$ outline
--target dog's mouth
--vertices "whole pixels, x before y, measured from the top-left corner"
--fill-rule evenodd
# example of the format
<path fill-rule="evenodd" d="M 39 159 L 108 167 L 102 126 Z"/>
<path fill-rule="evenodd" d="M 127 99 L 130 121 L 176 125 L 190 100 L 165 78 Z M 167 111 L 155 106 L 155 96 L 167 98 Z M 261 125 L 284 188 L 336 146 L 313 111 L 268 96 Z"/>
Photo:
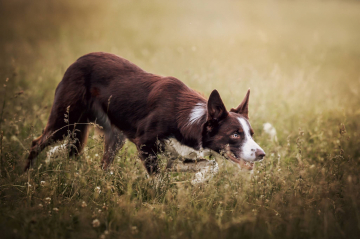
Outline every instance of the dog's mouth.
<path fill-rule="evenodd" d="M 228 151 L 225 153 L 225 157 L 226 157 L 232 161 L 236 164 L 242 169 L 252 170 L 254 166 L 254 162 L 252 162 L 246 161 L 241 158 L 238 158 L 234 156 L 234 154 Z"/>

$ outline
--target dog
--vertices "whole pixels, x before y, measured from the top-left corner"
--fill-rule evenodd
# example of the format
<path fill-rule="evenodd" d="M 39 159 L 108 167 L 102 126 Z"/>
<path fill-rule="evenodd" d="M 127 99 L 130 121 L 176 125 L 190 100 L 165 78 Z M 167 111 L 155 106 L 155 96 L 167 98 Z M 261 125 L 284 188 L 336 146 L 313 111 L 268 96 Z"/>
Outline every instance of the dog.
<path fill-rule="evenodd" d="M 124 143 L 126 138 L 136 145 L 140 158 L 149 174 L 153 175 L 159 173 L 158 156 L 159 152 L 168 151 L 172 155 L 179 155 L 183 160 L 183 165 L 176 167 L 177 171 L 191 171 L 198 172 L 214 163 L 204 159 L 206 155 L 213 154 L 222 155 L 240 167 L 251 170 L 255 161 L 262 160 L 265 156 L 265 152 L 252 138 L 254 133 L 249 123 L 248 110 L 250 88 L 239 107 L 227 111 L 223 102 L 217 90 L 213 90 L 207 101 L 199 92 L 188 87 L 181 81 L 173 77 L 164 77 L 146 72 L 127 60 L 112 54 L 100 52 L 96 52 L 82 56 L 67 69 L 62 80 L 56 88 L 54 101 L 47 124 L 41 136 L 33 141 L 24 171 L 29 169 L 37 155 L 46 147 L 62 139 L 71 131 L 70 136 L 73 140 L 75 147 L 69 147 L 69 156 L 77 156 L 86 145 L 90 122 L 94 122 L 102 127 L 104 134 L 104 152 L 101 163 L 103 169 L 107 169 Z M 170 163 L 167 168 L 172 168 Z"/>

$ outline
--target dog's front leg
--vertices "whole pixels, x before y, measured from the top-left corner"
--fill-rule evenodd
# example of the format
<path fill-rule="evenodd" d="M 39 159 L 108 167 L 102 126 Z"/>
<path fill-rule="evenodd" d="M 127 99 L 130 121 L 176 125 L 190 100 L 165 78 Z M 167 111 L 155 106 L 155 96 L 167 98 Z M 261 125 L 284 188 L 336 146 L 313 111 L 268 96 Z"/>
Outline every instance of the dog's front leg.
<path fill-rule="evenodd" d="M 149 174 L 150 175 L 154 175 L 158 173 L 159 173 L 158 159 L 156 155 L 154 155 L 150 154 L 147 158 L 144 159 L 142 158 L 143 163 L 146 169 Z"/>
<path fill-rule="evenodd" d="M 177 172 L 191 172 L 195 173 L 195 176 L 193 180 L 192 179 L 192 184 L 202 183 L 212 178 L 218 172 L 219 168 L 217 162 L 214 160 L 199 159 L 195 160 L 191 160 L 187 159 L 183 161 L 178 160 L 170 159 L 169 164 L 168 162 L 167 169 L 168 171 Z"/>
<path fill-rule="evenodd" d="M 177 158 L 171 158 L 168 163 L 167 165 L 167 169 L 168 171 L 179 172 L 193 172 L 195 173 L 200 171 L 200 170 L 205 168 L 209 166 L 211 161 L 204 159 L 191 160 L 193 159 L 178 160 Z"/>
<path fill-rule="evenodd" d="M 152 147 L 149 147 L 145 145 L 141 145 L 143 146 L 138 146 L 138 149 L 140 157 L 149 175 L 154 175 L 158 173 L 159 173 L 158 159 L 157 156 L 157 148 L 156 146 Z"/>

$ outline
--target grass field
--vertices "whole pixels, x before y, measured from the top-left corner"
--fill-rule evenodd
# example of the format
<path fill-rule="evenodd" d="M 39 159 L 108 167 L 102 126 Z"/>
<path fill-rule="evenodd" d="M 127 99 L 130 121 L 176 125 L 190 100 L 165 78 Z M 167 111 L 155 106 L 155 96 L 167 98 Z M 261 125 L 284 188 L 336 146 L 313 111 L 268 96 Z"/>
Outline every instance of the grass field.
<path fill-rule="evenodd" d="M 127 0 L 49 1 L 0 0 L 0 207 L 0 238 L 278 238 L 360 238 L 360 1 L 354 1 L 163 1 Z M 220 172 L 207 183 L 193 186 L 189 183 L 193 174 L 162 173 L 160 183 L 147 177 L 133 144 L 128 142 L 116 158 L 110 173 L 99 168 L 103 145 L 102 140 L 91 131 L 86 152 L 77 159 L 70 159 L 65 155 L 46 164 L 46 150 L 39 156 L 33 169 L 27 173 L 22 172 L 32 139 L 40 135 L 46 124 L 56 87 L 68 66 L 82 55 L 94 51 L 110 52 L 124 57 L 149 72 L 177 77 L 192 88 L 202 92 L 207 97 L 213 89 L 218 89 L 228 109 L 239 104 L 250 86 L 251 92 L 249 113 L 256 140 L 267 153 L 266 159 L 256 165 L 252 173 L 241 171 L 225 160 L 219 160 Z M 272 141 L 262 128 L 267 121 L 277 129 L 278 141 Z"/>

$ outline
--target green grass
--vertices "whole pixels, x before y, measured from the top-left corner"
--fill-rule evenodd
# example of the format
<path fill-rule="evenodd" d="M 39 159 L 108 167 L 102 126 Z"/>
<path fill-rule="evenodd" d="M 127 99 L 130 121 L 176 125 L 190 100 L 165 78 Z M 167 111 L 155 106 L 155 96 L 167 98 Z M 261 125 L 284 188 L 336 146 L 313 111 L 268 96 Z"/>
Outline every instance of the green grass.
<path fill-rule="evenodd" d="M 1 130 L 0 221 L 1 238 L 360 238 L 360 126 L 359 122 L 360 112 L 360 5 L 358 1 L 152 1 L 54 1 L 15 1 L 0 1 L 0 126 Z M 162 174 L 160 183 L 148 178 L 132 144 L 128 142 L 117 156 L 112 168 L 113 174 L 99 169 L 103 143 L 91 133 L 86 153 L 77 159 L 69 159 L 65 156 L 45 164 L 46 150 L 39 156 L 33 170 L 26 174 L 22 172 L 32 139 L 40 135 L 47 121 L 56 86 L 69 65 L 82 55 L 94 51 L 110 52 L 128 59 L 149 72 L 177 77 L 191 87 L 208 96 L 213 89 L 218 89 L 228 109 L 238 105 L 250 86 L 252 92 L 250 100 L 250 116 L 256 140 L 268 154 L 265 161 L 256 164 L 253 174 L 239 170 L 225 160 L 220 160 L 220 173 L 207 183 L 196 186 L 189 184 L 192 174 Z M 278 142 L 272 142 L 261 127 L 266 122 L 273 124 L 278 131 Z"/>

